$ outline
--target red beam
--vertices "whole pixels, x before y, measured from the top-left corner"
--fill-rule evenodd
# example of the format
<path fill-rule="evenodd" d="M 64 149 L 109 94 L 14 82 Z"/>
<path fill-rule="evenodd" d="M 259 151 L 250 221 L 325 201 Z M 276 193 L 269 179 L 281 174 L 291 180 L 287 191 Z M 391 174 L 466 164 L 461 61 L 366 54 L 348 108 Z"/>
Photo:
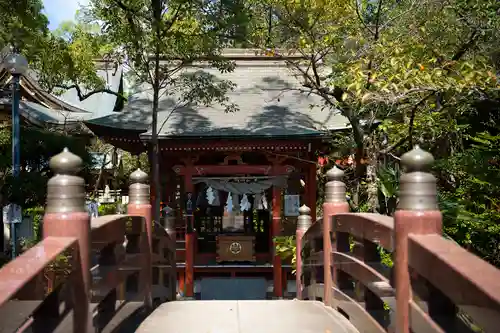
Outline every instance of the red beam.
<path fill-rule="evenodd" d="M 241 174 L 276 175 L 285 175 L 294 171 L 294 167 L 289 165 L 280 166 L 262 165 L 198 165 L 191 167 L 194 169 L 193 176 L 197 176 L 213 174 L 223 174 L 230 175 Z M 179 175 L 188 175 L 191 171 L 185 166 L 177 165 L 172 168 Z"/>

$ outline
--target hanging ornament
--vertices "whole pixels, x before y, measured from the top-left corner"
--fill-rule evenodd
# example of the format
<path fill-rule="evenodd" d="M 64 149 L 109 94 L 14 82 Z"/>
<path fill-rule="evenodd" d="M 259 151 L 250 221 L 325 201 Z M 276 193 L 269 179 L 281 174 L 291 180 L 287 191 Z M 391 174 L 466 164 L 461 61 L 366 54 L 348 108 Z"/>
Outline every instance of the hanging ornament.
<path fill-rule="evenodd" d="M 262 205 L 263 209 L 267 210 L 269 207 L 266 196 L 265 194 L 262 194 Z"/>
<path fill-rule="evenodd" d="M 210 204 L 213 206 L 217 206 L 217 207 L 221 205 L 220 200 L 219 191 L 217 190 L 213 190 L 214 198 L 213 202 Z"/>
<path fill-rule="evenodd" d="M 215 195 L 213 189 L 210 187 L 209 187 L 206 192 L 206 197 L 209 205 L 212 205 L 215 199 Z"/>
<path fill-rule="evenodd" d="M 249 211 L 251 207 L 251 205 L 246 194 L 244 194 L 241 201 L 240 206 L 240 210 L 243 211 Z"/>
<path fill-rule="evenodd" d="M 233 209 L 233 200 L 231 192 L 229 192 L 226 203 L 225 210 L 229 213 L 231 213 Z"/>

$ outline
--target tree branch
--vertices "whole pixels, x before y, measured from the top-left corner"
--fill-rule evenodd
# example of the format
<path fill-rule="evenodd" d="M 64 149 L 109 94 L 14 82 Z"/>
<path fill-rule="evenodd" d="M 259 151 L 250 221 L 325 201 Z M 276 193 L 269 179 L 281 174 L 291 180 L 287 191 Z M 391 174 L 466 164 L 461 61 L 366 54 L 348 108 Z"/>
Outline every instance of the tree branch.
<path fill-rule="evenodd" d="M 74 89 L 76 90 L 79 100 L 82 101 L 90 97 L 95 94 L 100 93 L 106 93 L 111 94 L 124 99 L 127 100 L 125 97 L 117 92 L 111 90 L 106 88 L 102 89 L 98 89 L 84 94 L 81 89 L 77 84 L 72 84 L 74 85 L 55 85 L 56 88 L 59 88 L 67 90 Z"/>
<path fill-rule="evenodd" d="M 431 92 L 423 98 L 412 108 L 409 122 L 408 137 L 410 148 L 411 149 L 413 149 L 413 138 L 414 122 L 416 114 L 416 112 L 419 106 L 423 104 L 428 99 L 435 94 L 433 93 L 435 92 Z"/>
<path fill-rule="evenodd" d="M 479 38 L 477 30 L 473 30 L 470 36 L 467 41 L 460 46 L 457 51 L 453 56 L 451 60 L 452 61 L 457 61 L 461 59 L 474 44 L 477 39 Z"/>
<path fill-rule="evenodd" d="M 407 135 L 399 140 L 394 144 L 390 146 L 385 149 L 380 151 L 380 154 L 384 154 L 382 155 L 388 154 L 392 151 L 400 146 L 406 142 L 409 138 Z"/>
<path fill-rule="evenodd" d="M 371 29 L 366 23 L 364 19 L 363 19 L 359 10 L 359 4 L 358 0 L 354 0 L 355 4 L 356 12 L 359 19 L 364 28 L 368 30 L 370 33 L 374 34 L 374 33 Z"/>

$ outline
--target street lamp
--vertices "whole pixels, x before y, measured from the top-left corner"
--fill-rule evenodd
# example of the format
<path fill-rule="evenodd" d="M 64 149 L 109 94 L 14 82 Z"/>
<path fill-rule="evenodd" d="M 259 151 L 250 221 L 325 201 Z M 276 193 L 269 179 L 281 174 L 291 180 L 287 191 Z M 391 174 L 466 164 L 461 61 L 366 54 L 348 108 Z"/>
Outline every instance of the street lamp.
<path fill-rule="evenodd" d="M 20 118 L 19 114 L 20 94 L 19 88 L 20 78 L 28 69 L 28 60 L 23 56 L 16 53 L 10 53 L 4 60 L 4 68 L 11 73 L 13 78 L 12 91 L 12 158 L 13 178 L 15 179 L 19 177 L 20 169 Z M 12 253 L 12 257 L 16 258 L 16 224 L 13 218 L 11 221 L 11 231 Z"/>

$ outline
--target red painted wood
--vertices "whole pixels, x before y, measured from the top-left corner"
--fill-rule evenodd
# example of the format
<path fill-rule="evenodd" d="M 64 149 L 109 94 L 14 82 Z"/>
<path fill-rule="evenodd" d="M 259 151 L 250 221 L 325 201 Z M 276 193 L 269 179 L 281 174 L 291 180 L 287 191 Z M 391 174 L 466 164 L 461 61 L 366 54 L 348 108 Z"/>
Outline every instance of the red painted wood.
<path fill-rule="evenodd" d="M 235 268 L 236 267 L 212 266 L 207 266 L 205 267 L 195 267 L 194 270 L 197 274 L 198 278 L 199 277 L 198 273 L 206 273 L 213 274 L 213 276 L 217 276 L 219 274 L 226 274 L 230 275 L 233 271 L 237 276 L 241 273 L 270 274 L 274 270 L 269 266 L 265 267 L 249 266 L 247 267 L 243 266 Z M 179 268 L 176 270 L 180 273 L 185 273 L 184 268 Z"/>
<path fill-rule="evenodd" d="M 152 226 L 152 217 L 153 209 L 151 204 L 136 204 L 132 202 L 127 205 L 127 213 L 132 215 L 143 216 L 145 219 L 145 226 L 146 236 L 145 243 L 141 242 L 143 247 L 141 251 L 145 254 L 142 261 L 143 269 L 140 274 L 140 282 L 145 291 L 145 306 L 152 308 L 153 306 L 152 291 L 153 279 L 151 267 L 152 263 L 153 244 L 152 237 L 153 233 Z"/>
<path fill-rule="evenodd" d="M 270 165 L 196 165 L 192 167 L 188 166 L 177 165 L 172 168 L 178 175 L 187 175 L 192 172 L 192 176 L 211 175 L 209 174 L 226 175 L 246 174 L 265 175 L 285 175 L 290 173 L 294 170 L 293 166 L 287 165 L 274 167 Z"/>
<path fill-rule="evenodd" d="M 282 202 L 281 193 L 281 189 L 273 186 L 273 193 L 272 216 L 272 237 L 279 236 L 281 232 L 281 210 Z M 283 297 L 282 286 L 282 271 L 281 258 L 276 253 L 275 248 L 275 244 L 276 243 L 272 242 L 272 249 L 274 254 L 273 259 L 273 269 L 274 291 L 274 297 Z"/>
<path fill-rule="evenodd" d="M 179 291 L 182 295 L 185 291 L 185 271 L 181 269 L 179 270 L 178 268 L 178 285 Z"/>

